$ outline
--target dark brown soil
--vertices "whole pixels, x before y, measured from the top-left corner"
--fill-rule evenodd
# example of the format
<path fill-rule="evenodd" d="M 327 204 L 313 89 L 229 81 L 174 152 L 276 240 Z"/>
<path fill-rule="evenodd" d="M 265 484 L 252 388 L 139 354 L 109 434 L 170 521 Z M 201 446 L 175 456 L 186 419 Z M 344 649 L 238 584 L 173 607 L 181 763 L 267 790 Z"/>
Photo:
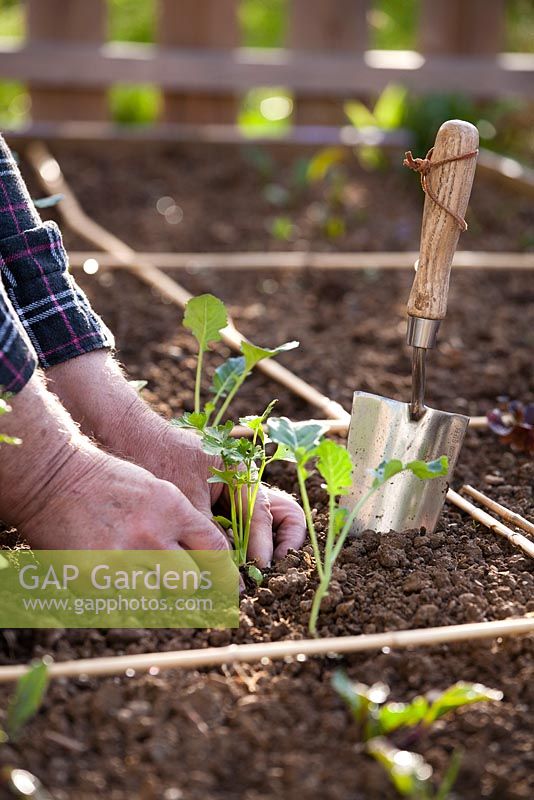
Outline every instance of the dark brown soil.
<path fill-rule="evenodd" d="M 454 749 L 466 751 L 454 796 L 460 800 L 527 800 L 534 795 L 534 760 L 532 754 L 533 638 L 516 639 L 301 661 L 271 662 L 236 668 L 94 680 L 58 681 L 51 686 L 42 712 L 26 729 L 18 744 L 0 749 L 0 761 L 33 770 L 58 800 L 98 798 L 157 800 L 291 800 L 296 797 L 331 800 L 385 800 L 396 796 L 382 770 L 363 753 L 355 725 L 330 685 L 331 674 L 341 664 L 359 681 L 389 683 L 394 700 L 407 700 L 422 692 L 443 689 L 459 679 L 480 682 L 505 692 L 501 704 L 472 706 L 446 718 L 414 744 L 441 776 Z M 320 618 L 320 635 L 340 635 L 497 619 L 534 612 L 532 560 L 448 505 L 435 534 L 367 534 L 349 541 L 336 568 L 332 590 Z M 354 388 L 405 399 L 409 386 L 408 354 L 403 346 L 403 313 L 411 276 L 404 272 L 312 273 L 202 273 L 172 275 L 194 292 L 211 291 L 228 302 L 238 327 L 261 345 L 299 338 L 301 349 L 284 357 L 282 362 L 348 408 Z M 429 370 L 429 401 L 441 409 L 483 414 L 500 393 L 533 400 L 532 363 L 534 329 L 532 280 L 528 274 L 480 272 L 455 274 L 450 299 L 450 313 Z M 305 636 L 309 605 L 316 583 L 309 546 L 271 568 L 259 590 L 249 586 L 241 604 L 241 625 L 237 631 L 5 631 L 0 640 L 0 659 L 4 664 L 51 652 L 56 659 L 176 649 Z M 128 274 L 110 272 L 79 280 L 117 335 L 117 349 L 132 378 L 148 379 L 147 398 L 168 417 L 191 404 L 194 362 L 191 338 L 180 328 L 180 313 Z M 220 214 L 249 179 L 204 150 L 205 164 L 168 153 L 169 172 L 157 160 L 143 164 L 123 156 L 115 172 L 104 155 L 93 166 L 92 189 L 84 176 L 79 181 L 85 205 L 115 232 L 142 248 L 175 246 L 146 219 L 146 230 L 139 225 L 149 175 L 158 174 L 159 183 L 149 190 L 171 195 L 180 188 L 209 225 L 217 216 L 210 193 L 196 195 L 196 183 L 221 171 Z M 534 462 L 503 447 L 490 433 L 469 431 L 456 474 L 457 484 L 468 481 L 523 515 L 533 519 Z M 236 415 L 261 409 L 273 396 L 279 396 L 279 412 L 298 419 L 313 416 L 314 410 L 257 374 L 234 406 Z M 395 175 L 384 186 L 369 177 L 354 179 L 357 191 L 372 180 L 374 202 L 384 202 L 401 184 Z M 243 199 L 243 219 L 235 217 L 240 249 L 264 247 L 266 241 L 243 229 L 249 212 Z M 400 247 L 392 232 L 395 223 L 389 215 L 376 227 L 376 248 Z M 399 193 L 399 209 L 415 223 L 420 196 Z M 269 478 L 291 492 L 295 487 L 291 468 L 279 464 Z M 127 174 L 132 209 L 115 210 L 123 190 L 119 176 Z M 318 481 L 312 480 L 311 496 L 321 523 L 325 505 Z M 199 227 L 195 234 L 201 250 L 213 246 L 215 241 Z M 509 235 L 505 243 L 485 219 L 496 247 L 516 247 Z M 176 159 L 180 162 L 180 176 L 169 169 Z M 194 249 L 194 238 L 187 239 L 181 249 Z M 503 212 L 493 201 L 486 208 Z M 402 246 L 413 247 L 413 234 Z"/>

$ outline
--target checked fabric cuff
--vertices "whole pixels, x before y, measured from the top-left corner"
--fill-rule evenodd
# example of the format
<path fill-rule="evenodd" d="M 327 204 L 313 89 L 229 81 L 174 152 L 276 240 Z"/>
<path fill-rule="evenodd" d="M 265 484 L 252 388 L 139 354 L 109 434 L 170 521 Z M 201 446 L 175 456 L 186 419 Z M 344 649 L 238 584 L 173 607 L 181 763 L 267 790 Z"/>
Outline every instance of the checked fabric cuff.
<path fill-rule="evenodd" d="M 0 243 L 0 251 L 3 262 L 0 267 L 6 292 L 26 332 L 37 355 L 41 367 L 47 368 L 93 350 L 114 346 L 114 340 L 111 333 L 92 309 L 87 298 L 68 272 L 68 260 L 59 229 L 55 222 L 47 221 L 35 227 L 4 239 Z"/>
<path fill-rule="evenodd" d="M 37 363 L 37 358 L 21 327 L 7 298 L 0 282 L 0 395 L 6 393 L 16 393 L 22 389 L 32 375 Z"/>

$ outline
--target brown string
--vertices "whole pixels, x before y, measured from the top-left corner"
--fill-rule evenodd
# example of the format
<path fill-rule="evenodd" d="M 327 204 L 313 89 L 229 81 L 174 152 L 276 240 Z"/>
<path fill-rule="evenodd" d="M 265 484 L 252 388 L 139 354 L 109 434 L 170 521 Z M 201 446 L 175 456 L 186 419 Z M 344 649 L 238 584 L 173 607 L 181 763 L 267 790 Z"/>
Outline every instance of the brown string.
<path fill-rule="evenodd" d="M 443 204 L 438 198 L 430 186 L 429 177 L 431 170 L 448 163 L 478 156 L 478 149 L 464 154 L 447 158 L 437 161 L 432 161 L 432 156 L 434 148 L 431 148 L 424 159 L 420 158 L 414 158 L 411 151 L 406 152 L 403 165 L 411 169 L 420 174 L 421 186 L 424 192 L 441 208 L 453 217 L 462 231 L 467 230 L 467 224 L 464 218 Z"/>

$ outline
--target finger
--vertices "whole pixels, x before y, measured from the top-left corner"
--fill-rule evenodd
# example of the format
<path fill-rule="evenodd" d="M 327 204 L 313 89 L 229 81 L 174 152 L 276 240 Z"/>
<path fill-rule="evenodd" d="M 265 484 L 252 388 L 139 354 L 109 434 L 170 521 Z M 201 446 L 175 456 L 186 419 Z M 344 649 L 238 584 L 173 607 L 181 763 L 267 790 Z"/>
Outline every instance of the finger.
<path fill-rule="evenodd" d="M 184 496 L 179 512 L 177 538 L 178 543 L 183 547 L 192 550 L 229 550 L 229 544 L 221 529 L 204 513 L 197 510 Z"/>
<path fill-rule="evenodd" d="M 273 518 L 269 504 L 269 500 L 263 487 L 260 487 L 255 504 L 251 522 L 251 526 L 248 550 L 248 555 L 249 559 L 254 561 L 261 567 L 265 567 L 271 564 L 273 556 Z"/>
<path fill-rule="evenodd" d="M 288 494 L 277 489 L 267 488 L 265 492 L 269 503 L 273 521 L 275 545 L 274 554 L 275 561 L 282 558 L 287 554 L 289 549 L 298 549 L 303 545 L 306 535 L 306 521 L 304 513 L 299 504 Z"/>

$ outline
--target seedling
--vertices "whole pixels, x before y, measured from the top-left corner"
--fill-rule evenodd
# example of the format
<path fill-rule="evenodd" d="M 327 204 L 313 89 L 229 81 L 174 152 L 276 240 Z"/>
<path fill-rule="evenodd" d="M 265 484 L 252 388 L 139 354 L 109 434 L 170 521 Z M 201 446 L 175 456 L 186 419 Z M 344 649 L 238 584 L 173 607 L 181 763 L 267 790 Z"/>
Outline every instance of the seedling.
<path fill-rule="evenodd" d="M 9 436 L 5 434 L 0 433 L 0 444 L 20 445 L 22 442 L 22 440 L 16 437 Z M 0 396 L 0 416 L 7 413 L 11 411 L 11 408 L 8 404 L 5 399 Z"/>
<path fill-rule="evenodd" d="M 42 660 L 34 663 L 29 670 L 19 679 L 14 694 L 9 702 L 6 723 L 6 731 L 0 729 L 0 742 L 16 741 L 24 725 L 36 714 L 42 703 L 48 681 L 48 667 L 46 661 Z"/>
<path fill-rule="evenodd" d="M 193 412 L 187 412 L 172 422 L 179 427 L 191 429 L 200 436 L 204 452 L 220 459 L 222 466 L 218 468 L 212 467 L 209 482 L 225 484 L 230 506 L 230 517 L 219 516 L 214 519 L 232 532 L 234 547 L 238 566 L 245 565 L 254 509 L 264 471 L 275 457 L 267 454 L 266 447 L 270 442 L 263 428 L 276 401 L 270 404 L 260 416 L 243 416 L 238 423 L 251 430 L 251 437 L 236 438 L 231 434 L 235 426 L 232 420 L 222 424 L 222 419 L 243 383 L 258 363 L 298 346 L 298 342 L 288 342 L 276 348 L 263 348 L 246 341 L 241 342 L 241 355 L 230 358 L 216 369 L 210 389 L 212 398 L 201 408 L 201 390 L 203 357 L 210 344 L 221 339 L 221 330 L 229 324 L 225 305 L 211 294 L 205 294 L 190 300 L 185 309 L 184 326 L 192 332 L 198 343 L 198 356 L 195 386 L 195 407 Z"/>
<path fill-rule="evenodd" d="M 510 401 L 507 397 L 499 398 L 499 406 L 487 414 L 489 428 L 499 436 L 501 442 L 510 446 L 513 450 L 530 454 L 534 454 L 534 403 L 524 404 L 519 401 Z"/>
<path fill-rule="evenodd" d="M 372 494 L 397 474 L 406 470 L 424 480 L 446 475 L 448 470 L 448 462 L 445 456 L 431 462 L 413 461 L 404 464 L 399 460 L 384 461 L 374 472 L 374 479 L 371 487 L 361 498 L 350 513 L 338 506 L 339 497 L 347 494 L 351 486 L 353 466 L 350 455 L 344 447 L 324 437 L 325 428 L 318 422 L 293 423 L 286 418 L 269 419 L 268 427 L 271 440 L 280 446 L 274 457 L 295 463 L 300 492 L 319 577 L 319 585 L 314 597 L 310 614 L 309 631 L 316 636 L 318 615 L 323 598 L 327 595 L 334 565 L 354 521 L 360 511 Z M 328 496 L 328 526 L 323 557 L 320 550 L 306 486 L 306 482 L 313 468 L 313 463 L 325 482 L 323 486 Z"/>
<path fill-rule="evenodd" d="M 371 755 L 385 767 L 392 782 L 400 795 L 418 800 L 446 800 L 458 774 L 461 758 L 460 753 L 454 753 L 441 785 L 435 794 L 431 780 L 433 769 L 419 754 L 397 749 L 385 737 L 402 728 L 418 732 L 430 727 L 434 722 L 457 708 L 483 701 L 500 701 L 503 696 L 502 692 L 488 688 L 482 685 L 463 682 L 456 683 L 432 699 L 428 696 L 417 696 L 409 703 L 387 702 L 389 687 L 381 682 L 372 686 L 350 681 L 342 670 L 335 672 L 332 681 L 333 687 L 345 702 L 361 730 L 367 751 Z"/>

